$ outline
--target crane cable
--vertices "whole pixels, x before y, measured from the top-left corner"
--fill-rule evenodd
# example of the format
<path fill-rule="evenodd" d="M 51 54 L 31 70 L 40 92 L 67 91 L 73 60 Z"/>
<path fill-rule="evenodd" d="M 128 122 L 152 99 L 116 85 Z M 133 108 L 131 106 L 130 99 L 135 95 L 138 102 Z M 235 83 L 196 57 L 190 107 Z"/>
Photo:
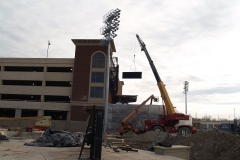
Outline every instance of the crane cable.
<path fill-rule="evenodd" d="M 130 71 L 132 67 L 132 64 L 134 64 L 135 70 L 136 71 L 135 59 L 135 55 L 134 53 L 134 58 L 129 70 Z"/>
<path fill-rule="evenodd" d="M 135 69 L 135 73 L 136 71 L 135 58 L 136 49 L 136 45 L 137 41 L 135 39 L 135 45 L 134 58 L 129 70 L 130 71 L 132 67 L 132 64 L 134 64 Z"/>

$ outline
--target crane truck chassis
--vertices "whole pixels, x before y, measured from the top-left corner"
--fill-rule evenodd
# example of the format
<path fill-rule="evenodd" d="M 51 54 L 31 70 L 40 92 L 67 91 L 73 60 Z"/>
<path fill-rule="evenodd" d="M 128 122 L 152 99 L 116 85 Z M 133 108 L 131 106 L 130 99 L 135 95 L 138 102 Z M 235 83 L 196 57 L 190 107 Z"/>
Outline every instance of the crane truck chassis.
<path fill-rule="evenodd" d="M 137 34 L 136 36 L 141 47 L 141 51 L 144 51 L 154 75 L 157 82 L 157 85 L 160 91 L 162 99 L 165 105 L 164 105 L 163 109 L 164 113 L 158 117 L 158 121 L 148 120 L 144 120 L 145 130 L 148 131 L 152 130 L 155 131 L 165 131 L 169 133 L 177 133 L 177 134 L 182 136 L 183 135 L 196 133 L 196 128 L 192 126 L 191 121 L 191 116 L 176 112 L 165 87 L 151 58 L 146 48 L 145 44 Z"/>

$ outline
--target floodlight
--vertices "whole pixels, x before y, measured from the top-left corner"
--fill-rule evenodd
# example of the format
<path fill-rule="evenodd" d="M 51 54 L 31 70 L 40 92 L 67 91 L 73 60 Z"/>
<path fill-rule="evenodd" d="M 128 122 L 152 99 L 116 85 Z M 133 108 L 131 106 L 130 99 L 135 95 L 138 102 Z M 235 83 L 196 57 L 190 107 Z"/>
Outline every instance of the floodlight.
<path fill-rule="evenodd" d="M 109 11 L 103 18 L 103 22 L 106 24 L 101 28 L 100 29 L 100 33 L 105 37 L 108 42 L 112 41 L 112 40 L 118 35 L 114 33 L 119 29 L 119 24 L 120 20 L 118 20 L 120 17 L 120 11 L 121 10 L 117 9 Z"/>
<path fill-rule="evenodd" d="M 106 72 L 105 92 L 105 96 L 104 109 L 105 107 L 104 114 L 104 133 L 106 133 L 107 124 L 108 110 L 108 100 L 109 82 L 109 72 L 110 53 L 110 43 L 117 35 L 115 32 L 119 29 L 119 25 L 120 19 L 119 21 L 120 15 L 120 10 L 118 9 L 117 9 L 109 11 L 106 15 L 103 16 L 103 23 L 105 23 L 105 25 L 101 28 L 100 29 L 100 34 L 104 36 L 103 41 L 102 39 L 101 44 L 108 45 L 107 61 Z"/>

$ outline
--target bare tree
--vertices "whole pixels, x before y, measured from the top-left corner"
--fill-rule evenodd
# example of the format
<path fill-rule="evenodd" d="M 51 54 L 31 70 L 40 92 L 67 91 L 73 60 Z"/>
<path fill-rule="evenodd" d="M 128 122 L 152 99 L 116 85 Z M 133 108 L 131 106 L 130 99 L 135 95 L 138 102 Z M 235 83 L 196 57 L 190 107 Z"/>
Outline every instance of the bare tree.
<path fill-rule="evenodd" d="M 217 119 L 216 118 L 212 118 L 211 121 L 217 121 Z"/>
<path fill-rule="evenodd" d="M 228 119 L 224 118 L 219 118 L 219 121 L 228 121 Z"/>
<path fill-rule="evenodd" d="M 208 115 L 206 115 L 202 117 L 201 120 L 204 121 L 211 121 L 212 116 Z"/>

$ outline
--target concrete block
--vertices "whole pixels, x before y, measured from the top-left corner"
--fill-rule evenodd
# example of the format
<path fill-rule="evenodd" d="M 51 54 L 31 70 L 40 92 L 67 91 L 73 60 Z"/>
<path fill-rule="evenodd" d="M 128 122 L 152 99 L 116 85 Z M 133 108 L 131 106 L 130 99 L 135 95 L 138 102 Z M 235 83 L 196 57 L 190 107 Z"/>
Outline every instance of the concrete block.
<path fill-rule="evenodd" d="M 7 136 L 7 133 L 8 129 L 0 128 L 0 130 L 1 134 Z"/>
<path fill-rule="evenodd" d="M 192 148 L 188 146 L 176 145 L 172 145 L 172 147 L 165 147 L 157 146 L 153 147 L 155 148 L 155 153 L 161 155 L 167 155 L 175 157 L 181 158 L 185 160 L 190 160 L 190 148 Z"/>
<path fill-rule="evenodd" d="M 105 142 L 107 142 L 107 138 L 112 138 L 116 139 L 116 135 L 115 135 L 109 134 L 111 135 L 104 135 L 103 138 L 103 142 L 107 143 Z"/>
<path fill-rule="evenodd" d="M 113 143 L 111 142 L 119 142 L 123 143 L 124 141 L 124 139 L 110 138 L 106 138 L 106 145 L 109 145 Z"/>

